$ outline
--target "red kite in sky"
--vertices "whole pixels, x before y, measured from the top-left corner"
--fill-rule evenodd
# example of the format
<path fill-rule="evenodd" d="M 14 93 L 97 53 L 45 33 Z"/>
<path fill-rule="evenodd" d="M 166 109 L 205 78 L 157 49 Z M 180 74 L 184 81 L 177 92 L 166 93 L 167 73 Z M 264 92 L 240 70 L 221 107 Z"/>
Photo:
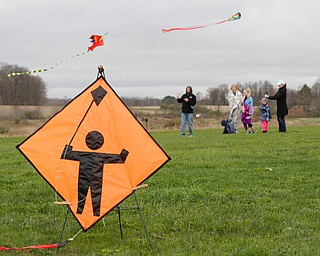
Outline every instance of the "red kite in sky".
<path fill-rule="evenodd" d="M 62 198 L 62 204 L 67 204 L 84 231 L 85 231 L 102 218 L 122 201 L 133 193 L 135 188 L 142 183 L 162 167 L 170 158 L 133 115 L 105 79 L 101 76 L 35 132 L 17 147 L 20 151 L 30 162 L 39 173 L 53 188 Z"/>
<path fill-rule="evenodd" d="M 95 47 L 102 46 L 104 45 L 103 36 L 95 35 L 91 35 L 90 40 L 90 41 L 92 44 L 89 48 L 88 46 L 88 51 L 93 51 Z"/>

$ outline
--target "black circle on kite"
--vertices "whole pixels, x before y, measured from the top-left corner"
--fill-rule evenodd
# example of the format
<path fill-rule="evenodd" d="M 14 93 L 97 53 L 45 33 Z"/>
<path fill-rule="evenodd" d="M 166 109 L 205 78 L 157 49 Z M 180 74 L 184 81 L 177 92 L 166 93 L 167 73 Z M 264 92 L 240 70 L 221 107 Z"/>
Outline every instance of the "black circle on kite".
<path fill-rule="evenodd" d="M 101 148 L 104 143 L 104 138 L 102 134 L 100 132 L 96 131 L 92 131 L 88 133 L 86 137 L 86 144 L 89 148 L 93 150 L 97 150 L 97 149 Z"/>

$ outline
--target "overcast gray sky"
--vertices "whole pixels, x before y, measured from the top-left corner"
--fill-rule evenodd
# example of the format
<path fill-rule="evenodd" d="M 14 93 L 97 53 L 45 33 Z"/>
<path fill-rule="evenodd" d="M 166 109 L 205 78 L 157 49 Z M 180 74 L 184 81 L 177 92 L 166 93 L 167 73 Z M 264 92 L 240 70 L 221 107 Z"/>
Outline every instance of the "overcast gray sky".
<path fill-rule="evenodd" d="M 186 85 L 190 84 L 196 93 L 200 91 L 205 94 L 207 88 L 216 86 L 223 83 L 248 82 L 268 80 L 275 84 L 280 79 L 285 80 L 290 88 L 297 88 L 306 83 L 311 87 L 320 75 L 320 14 L 320 0 L 227 0 L 163 0 L 159 1 L 143 0 L 84 0 L 24 0 L 1 0 L 0 17 L 0 25 L 2 34 L 0 62 L 26 67 L 30 70 L 48 68 L 60 60 L 86 50 L 90 43 L 88 38 L 92 34 L 108 34 L 105 39 L 105 46 L 97 48 L 92 52 L 65 62 L 48 72 L 39 74 L 48 86 L 48 97 L 74 97 L 94 81 L 97 74 L 97 67 L 100 63 L 105 67 L 107 80 L 120 96 L 161 97 L 168 95 L 175 96 L 184 92 Z M 202 25 L 226 19 L 240 11 L 243 17 L 239 20 L 192 31 L 176 31 L 162 34 L 161 29 L 179 26 Z"/>

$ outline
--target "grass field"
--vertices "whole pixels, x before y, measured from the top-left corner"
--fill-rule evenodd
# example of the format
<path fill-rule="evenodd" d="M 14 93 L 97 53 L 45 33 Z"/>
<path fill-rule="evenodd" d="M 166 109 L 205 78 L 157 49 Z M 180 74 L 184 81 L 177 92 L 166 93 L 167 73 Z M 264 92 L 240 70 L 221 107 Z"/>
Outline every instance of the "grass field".
<path fill-rule="evenodd" d="M 172 159 L 168 164 L 146 182 L 149 186 L 136 192 L 154 248 L 157 255 L 244 255 L 320 255 L 320 177 L 319 173 L 320 153 L 319 140 L 320 126 L 290 126 L 286 134 L 280 133 L 272 126 L 268 134 L 246 134 L 242 131 L 236 135 L 222 135 L 222 129 L 196 130 L 193 138 L 179 136 L 179 131 L 154 132 L 152 135 L 164 149 Z M 66 211 L 65 206 L 54 205 L 54 192 L 14 147 L 25 138 L 0 138 L 0 177 L 1 193 L 0 216 L 0 246 L 17 247 L 58 242 Z M 122 221 L 124 237 L 120 238 L 118 221 L 116 213 L 112 212 L 85 233 L 81 233 L 70 243 L 59 250 L 58 255 L 152 255 L 138 212 L 134 210 L 122 212 Z M 65 239 L 73 236 L 81 229 L 70 213 L 64 235 Z M 1 255 L 55 255 L 56 251 L 52 249 L 28 252 L 1 252 Z M 132 196 L 121 204 L 127 206 L 135 205 Z"/>

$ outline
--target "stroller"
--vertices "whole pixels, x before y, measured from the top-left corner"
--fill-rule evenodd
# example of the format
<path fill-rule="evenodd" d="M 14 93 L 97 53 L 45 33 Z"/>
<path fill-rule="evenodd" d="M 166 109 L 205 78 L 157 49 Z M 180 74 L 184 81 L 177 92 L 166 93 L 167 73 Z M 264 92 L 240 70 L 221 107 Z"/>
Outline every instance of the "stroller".
<path fill-rule="evenodd" d="M 221 125 L 225 127 L 224 128 L 223 134 L 234 134 L 236 133 L 232 119 L 236 110 L 236 108 L 235 108 L 231 110 L 229 116 L 226 120 L 221 120 Z"/>

